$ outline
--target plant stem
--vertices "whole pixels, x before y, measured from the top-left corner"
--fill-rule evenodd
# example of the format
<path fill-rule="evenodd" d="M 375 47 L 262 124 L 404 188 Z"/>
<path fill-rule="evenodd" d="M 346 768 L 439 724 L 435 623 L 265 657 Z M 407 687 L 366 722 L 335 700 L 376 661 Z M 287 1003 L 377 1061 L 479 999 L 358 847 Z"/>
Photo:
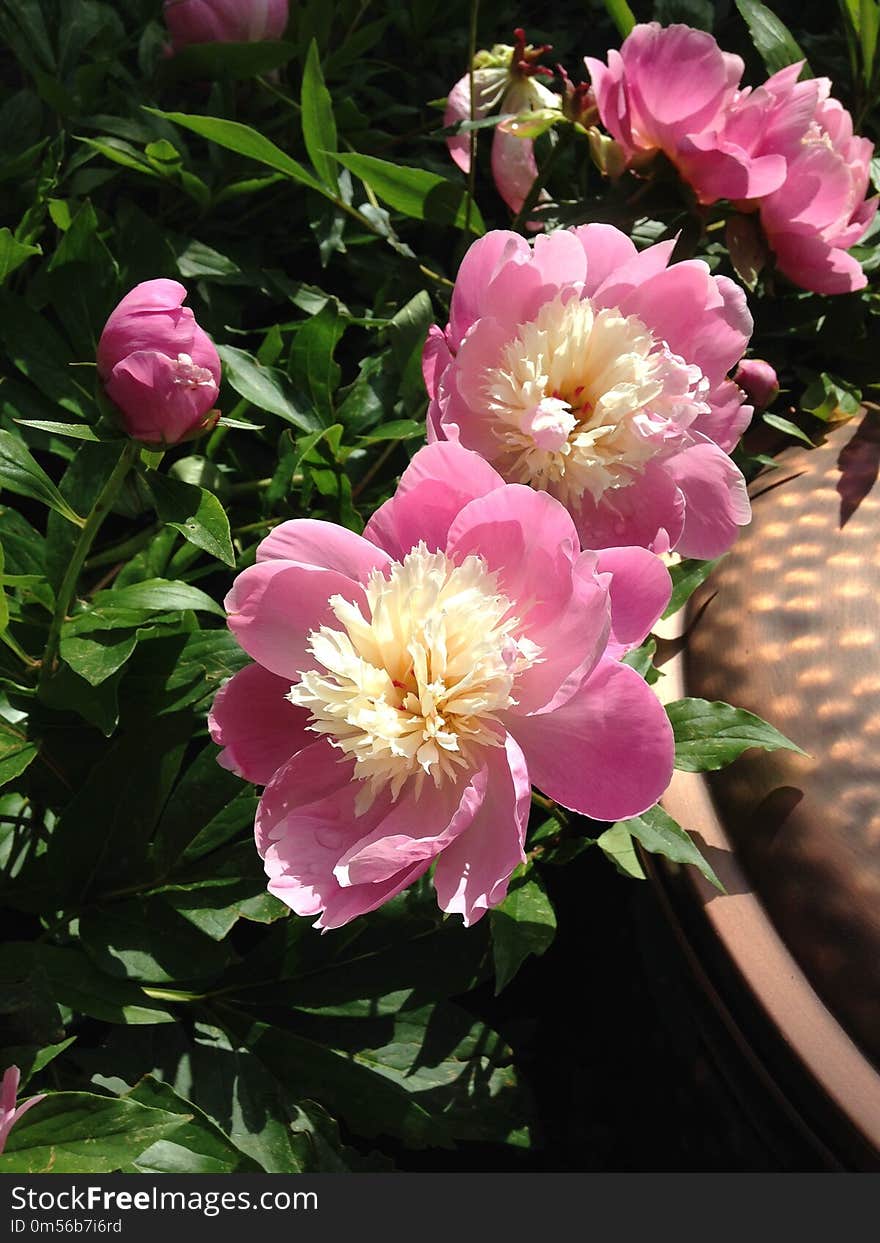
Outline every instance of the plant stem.
<path fill-rule="evenodd" d="M 125 445 L 118 461 L 93 505 L 79 536 L 63 579 L 57 594 L 54 612 L 41 664 L 39 686 L 44 687 L 56 670 L 62 628 L 68 614 L 82 568 L 97 534 L 131 466 L 140 453 L 140 444 L 130 439 Z"/>
<path fill-rule="evenodd" d="M 475 120 L 475 90 L 474 61 L 476 53 L 476 46 L 479 8 L 479 0 L 471 0 L 470 9 L 469 52 L 469 85 L 470 121 Z M 471 217 L 475 191 L 477 134 L 475 129 L 471 129 L 468 136 L 469 143 L 468 193 L 464 229 L 467 235 L 470 231 Z"/>

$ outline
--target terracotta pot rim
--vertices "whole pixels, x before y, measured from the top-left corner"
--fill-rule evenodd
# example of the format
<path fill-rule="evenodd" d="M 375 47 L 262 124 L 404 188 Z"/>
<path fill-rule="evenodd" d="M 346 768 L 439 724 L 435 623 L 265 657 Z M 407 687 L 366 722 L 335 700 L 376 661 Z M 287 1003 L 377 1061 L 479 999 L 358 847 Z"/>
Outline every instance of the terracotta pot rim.
<path fill-rule="evenodd" d="M 684 869 L 681 878 L 700 906 L 703 917 L 762 1014 L 836 1113 L 880 1160 L 880 1074 L 825 1005 L 780 936 L 735 855 L 733 846 L 720 821 L 704 774 L 676 771 L 661 804 L 680 824 L 700 834 L 705 843 L 720 852 L 711 862 L 729 893 L 721 895 L 693 868 Z M 673 654 L 662 666 L 664 675 L 655 686 L 664 704 L 687 696 L 682 634 L 685 610 L 657 629 L 661 637 L 672 641 Z"/>

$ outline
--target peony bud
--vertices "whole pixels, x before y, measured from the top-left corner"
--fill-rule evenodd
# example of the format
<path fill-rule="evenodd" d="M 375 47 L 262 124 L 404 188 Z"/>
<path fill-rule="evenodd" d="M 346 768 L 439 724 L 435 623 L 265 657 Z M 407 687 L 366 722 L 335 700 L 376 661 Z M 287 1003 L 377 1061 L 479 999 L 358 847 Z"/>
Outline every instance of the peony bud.
<path fill-rule="evenodd" d="M 280 39 L 284 34 L 289 18 L 288 0 L 165 0 L 164 9 L 165 21 L 172 38 L 173 50 L 177 51 L 189 44 L 219 42 L 251 42 Z"/>
<path fill-rule="evenodd" d="M 213 407 L 218 395 L 221 370 L 219 357 L 211 339 L 198 325 L 190 308 L 182 306 L 187 290 L 177 282 L 159 278 L 137 285 L 119 304 L 108 319 L 98 345 L 97 368 L 107 396 L 119 410 L 126 431 L 136 441 L 167 446 L 193 437 L 217 421 Z"/>
<path fill-rule="evenodd" d="M 756 412 L 760 412 L 770 406 L 779 394 L 780 388 L 775 369 L 766 361 L 759 359 L 744 359 L 739 365 L 734 376 L 734 381 L 746 394 L 750 402 L 754 405 Z"/>

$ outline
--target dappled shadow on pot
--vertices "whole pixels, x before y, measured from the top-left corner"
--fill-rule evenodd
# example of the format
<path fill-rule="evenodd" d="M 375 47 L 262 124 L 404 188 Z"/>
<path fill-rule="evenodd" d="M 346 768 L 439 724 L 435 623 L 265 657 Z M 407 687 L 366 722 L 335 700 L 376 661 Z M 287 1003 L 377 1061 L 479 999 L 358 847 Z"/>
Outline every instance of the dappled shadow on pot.
<path fill-rule="evenodd" d="M 844 527 L 874 487 L 880 471 L 880 418 L 874 410 L 865 411 L 864 418 L 852 437 L 840 452 L 837 463 L 841 475 L 836 488 L 840 496 L 840 528 Z"/>
<path fill-rule="evenodd" d="M 773 923 L 827 1005 L 865 1052 L 880 1062 L 880 788 L 876 776 L 876 749 L 880 726 L 880 616 L 880 487 L 877 483 L 880 423 L 867 415 L 854 435 L 852 425 L 831 428 L 824 443 L 812 451 L 796 449 L 781 455 L 779 487 L 766 490 L 760 477 L 753 488 L 754 521 L 694 600 L 685 657 L 687 694 L 734 703 L 768 720 L 808 753 L 748 751 L 732 766 L 707 777 L 719 818 L 736 855 Z"/>

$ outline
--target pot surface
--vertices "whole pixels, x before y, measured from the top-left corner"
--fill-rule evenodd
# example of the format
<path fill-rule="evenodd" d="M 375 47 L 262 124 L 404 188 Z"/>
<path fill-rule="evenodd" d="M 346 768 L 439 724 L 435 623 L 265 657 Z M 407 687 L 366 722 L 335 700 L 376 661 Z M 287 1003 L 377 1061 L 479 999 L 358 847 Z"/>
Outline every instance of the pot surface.
<path fill-rule="evenodd" d="M 875 1065 L 880 1065 L 880 664 L 880 419 L 873 412 L 831 430 L 820 448 L 785 450 L 776 470 L 762 475 L 752 487 L 755 518 L 691 604 L 684 656 L 685 694 L 744 706 L 773 724 L 809 754 L 749 751 L 728 769 L 707 776 L 716 810 L 733 851 L 781 938 L 835 1018 Z"/>

